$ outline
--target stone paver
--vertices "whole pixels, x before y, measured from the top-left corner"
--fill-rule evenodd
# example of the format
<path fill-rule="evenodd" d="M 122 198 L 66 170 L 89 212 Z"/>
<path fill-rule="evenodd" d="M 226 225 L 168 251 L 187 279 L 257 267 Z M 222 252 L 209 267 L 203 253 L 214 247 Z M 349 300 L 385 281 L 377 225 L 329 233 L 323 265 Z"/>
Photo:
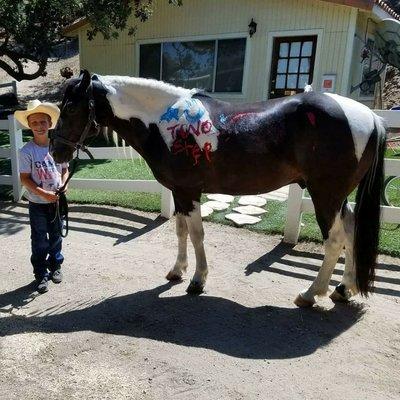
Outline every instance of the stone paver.
<path fill-rule="evenodd" d="M 208 216 L 212 214 L 214 210 L 210 207 L 206 205 L 202 204 L 204 205 L 201 205 L 201 217 L 203 218 Z"/>
<path fill-rule="evenodd" d="M 241 205 L 251 205 L 255 206 L 260 207 L 264 206 L 266 203 L 266 199 L 259 196 L 241 196 L 238 202 Z"/>
<path fill-rule="evenodd" d="M 225 214 L 225 218 L 232 221 L 233 222 L 237 225 L 240 226 L 247 224 L 255 224 L 261 221 L 261 218 L 253 216 L 236 213 L 231 213 L 226 215 Z"/>
<path fill-rule="evenodd" d="M 222 194 L 210 194 L 206 197 L 210 200 L 212 200 L 226 203 L 230 203 L 234 200 L 234 196 L 230 195 Z"/>
<path fill-rule="evenodd" d="M 250 215 L 259 215 L 263 214 L 267 212 L 265 209 L 258 207 L 250 205 L 246 205 L 248 206 L 240 206 L 233 208 L 233 210 L 241 214 Z"/>
<path fill-rule="evenodd" d="M 229 204 L 227 203 L 216 201 L 208 201 L 203 204 L 203 205 L 209 207 L 213 209 L 213 210 L 220 211 L 227 209 L 229 206 Z"/>

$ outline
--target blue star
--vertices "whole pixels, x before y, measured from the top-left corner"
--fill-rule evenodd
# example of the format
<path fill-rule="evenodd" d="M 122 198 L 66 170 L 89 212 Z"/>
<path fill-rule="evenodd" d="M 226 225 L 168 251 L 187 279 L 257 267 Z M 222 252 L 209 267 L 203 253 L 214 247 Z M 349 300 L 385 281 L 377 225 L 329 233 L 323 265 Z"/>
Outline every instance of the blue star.
<path fill-rule="evenodd" d="M 170 122 L 172 119 L 179 120 L 179 110 L 180 109 L 176 108 L 169 107 L 165 113 L 160 117 L 160 122 L 163 121 L 165 121 Z"/>

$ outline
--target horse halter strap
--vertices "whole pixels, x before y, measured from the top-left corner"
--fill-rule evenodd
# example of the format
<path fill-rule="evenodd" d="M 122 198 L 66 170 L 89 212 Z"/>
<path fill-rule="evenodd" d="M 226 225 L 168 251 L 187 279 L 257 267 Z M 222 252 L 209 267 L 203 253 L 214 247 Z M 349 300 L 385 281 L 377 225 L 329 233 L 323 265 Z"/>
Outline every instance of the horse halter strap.
<path fill-rule="evenodd" d="M 95 102 L 93 96 L 92 85 L 91 83 L 87 90 L 90 96 L 88 105 L 89 107 L 89 113 L 88 120 L 81 134 L 78 142 L 73 142 L 58 134 L 52 132 L 51 138 L 56 139 L 62 143 L 74 148 L 77 152 L 77 159 L 79 154 L 79 150 L 85 152 L 89 157 L 92 161 L 94 158 L 90 151 L 84 143 L 84 142 L 87 137 L 91 127 L 93 124 L 95 128 L 98 132 L 99 126 L 95 119 Z"/>

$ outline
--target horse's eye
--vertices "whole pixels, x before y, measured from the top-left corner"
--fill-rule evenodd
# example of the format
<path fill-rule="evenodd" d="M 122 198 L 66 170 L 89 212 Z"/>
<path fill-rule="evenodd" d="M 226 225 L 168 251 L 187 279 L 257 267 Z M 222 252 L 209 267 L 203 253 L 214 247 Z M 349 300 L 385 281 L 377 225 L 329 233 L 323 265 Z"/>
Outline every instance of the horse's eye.
<path fill-rule="evenodd" d="M 75 114 L 77 111 L 76 107 L 72 104 L 67 104 L 66 109 L 67 113 L 70 114 Z"/>

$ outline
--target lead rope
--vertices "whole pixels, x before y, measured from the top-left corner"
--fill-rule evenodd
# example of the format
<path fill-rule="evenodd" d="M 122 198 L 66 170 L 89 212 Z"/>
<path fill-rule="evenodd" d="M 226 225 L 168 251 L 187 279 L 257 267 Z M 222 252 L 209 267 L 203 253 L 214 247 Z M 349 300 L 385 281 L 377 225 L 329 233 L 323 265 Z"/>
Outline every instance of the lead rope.
<path fill-rule="evenodd" d="M 52 223 L 58 220 L 58 223 L 60 234 L 63 238 L 67 237 L 69 230 L 68 208 L 68 204 L 66 196 L 64 191 L 68 183 L 72 177 L 75 172 L 76 167 L 79 161 L 79 148 L 76 156 L 71 163 L 71 169 L 69 175 L 67 179 L 62 186 L 56 192 L 58 195 L 58 199 L 55 204 L 56 205 L 54 218 L 52 221 Z"/>

